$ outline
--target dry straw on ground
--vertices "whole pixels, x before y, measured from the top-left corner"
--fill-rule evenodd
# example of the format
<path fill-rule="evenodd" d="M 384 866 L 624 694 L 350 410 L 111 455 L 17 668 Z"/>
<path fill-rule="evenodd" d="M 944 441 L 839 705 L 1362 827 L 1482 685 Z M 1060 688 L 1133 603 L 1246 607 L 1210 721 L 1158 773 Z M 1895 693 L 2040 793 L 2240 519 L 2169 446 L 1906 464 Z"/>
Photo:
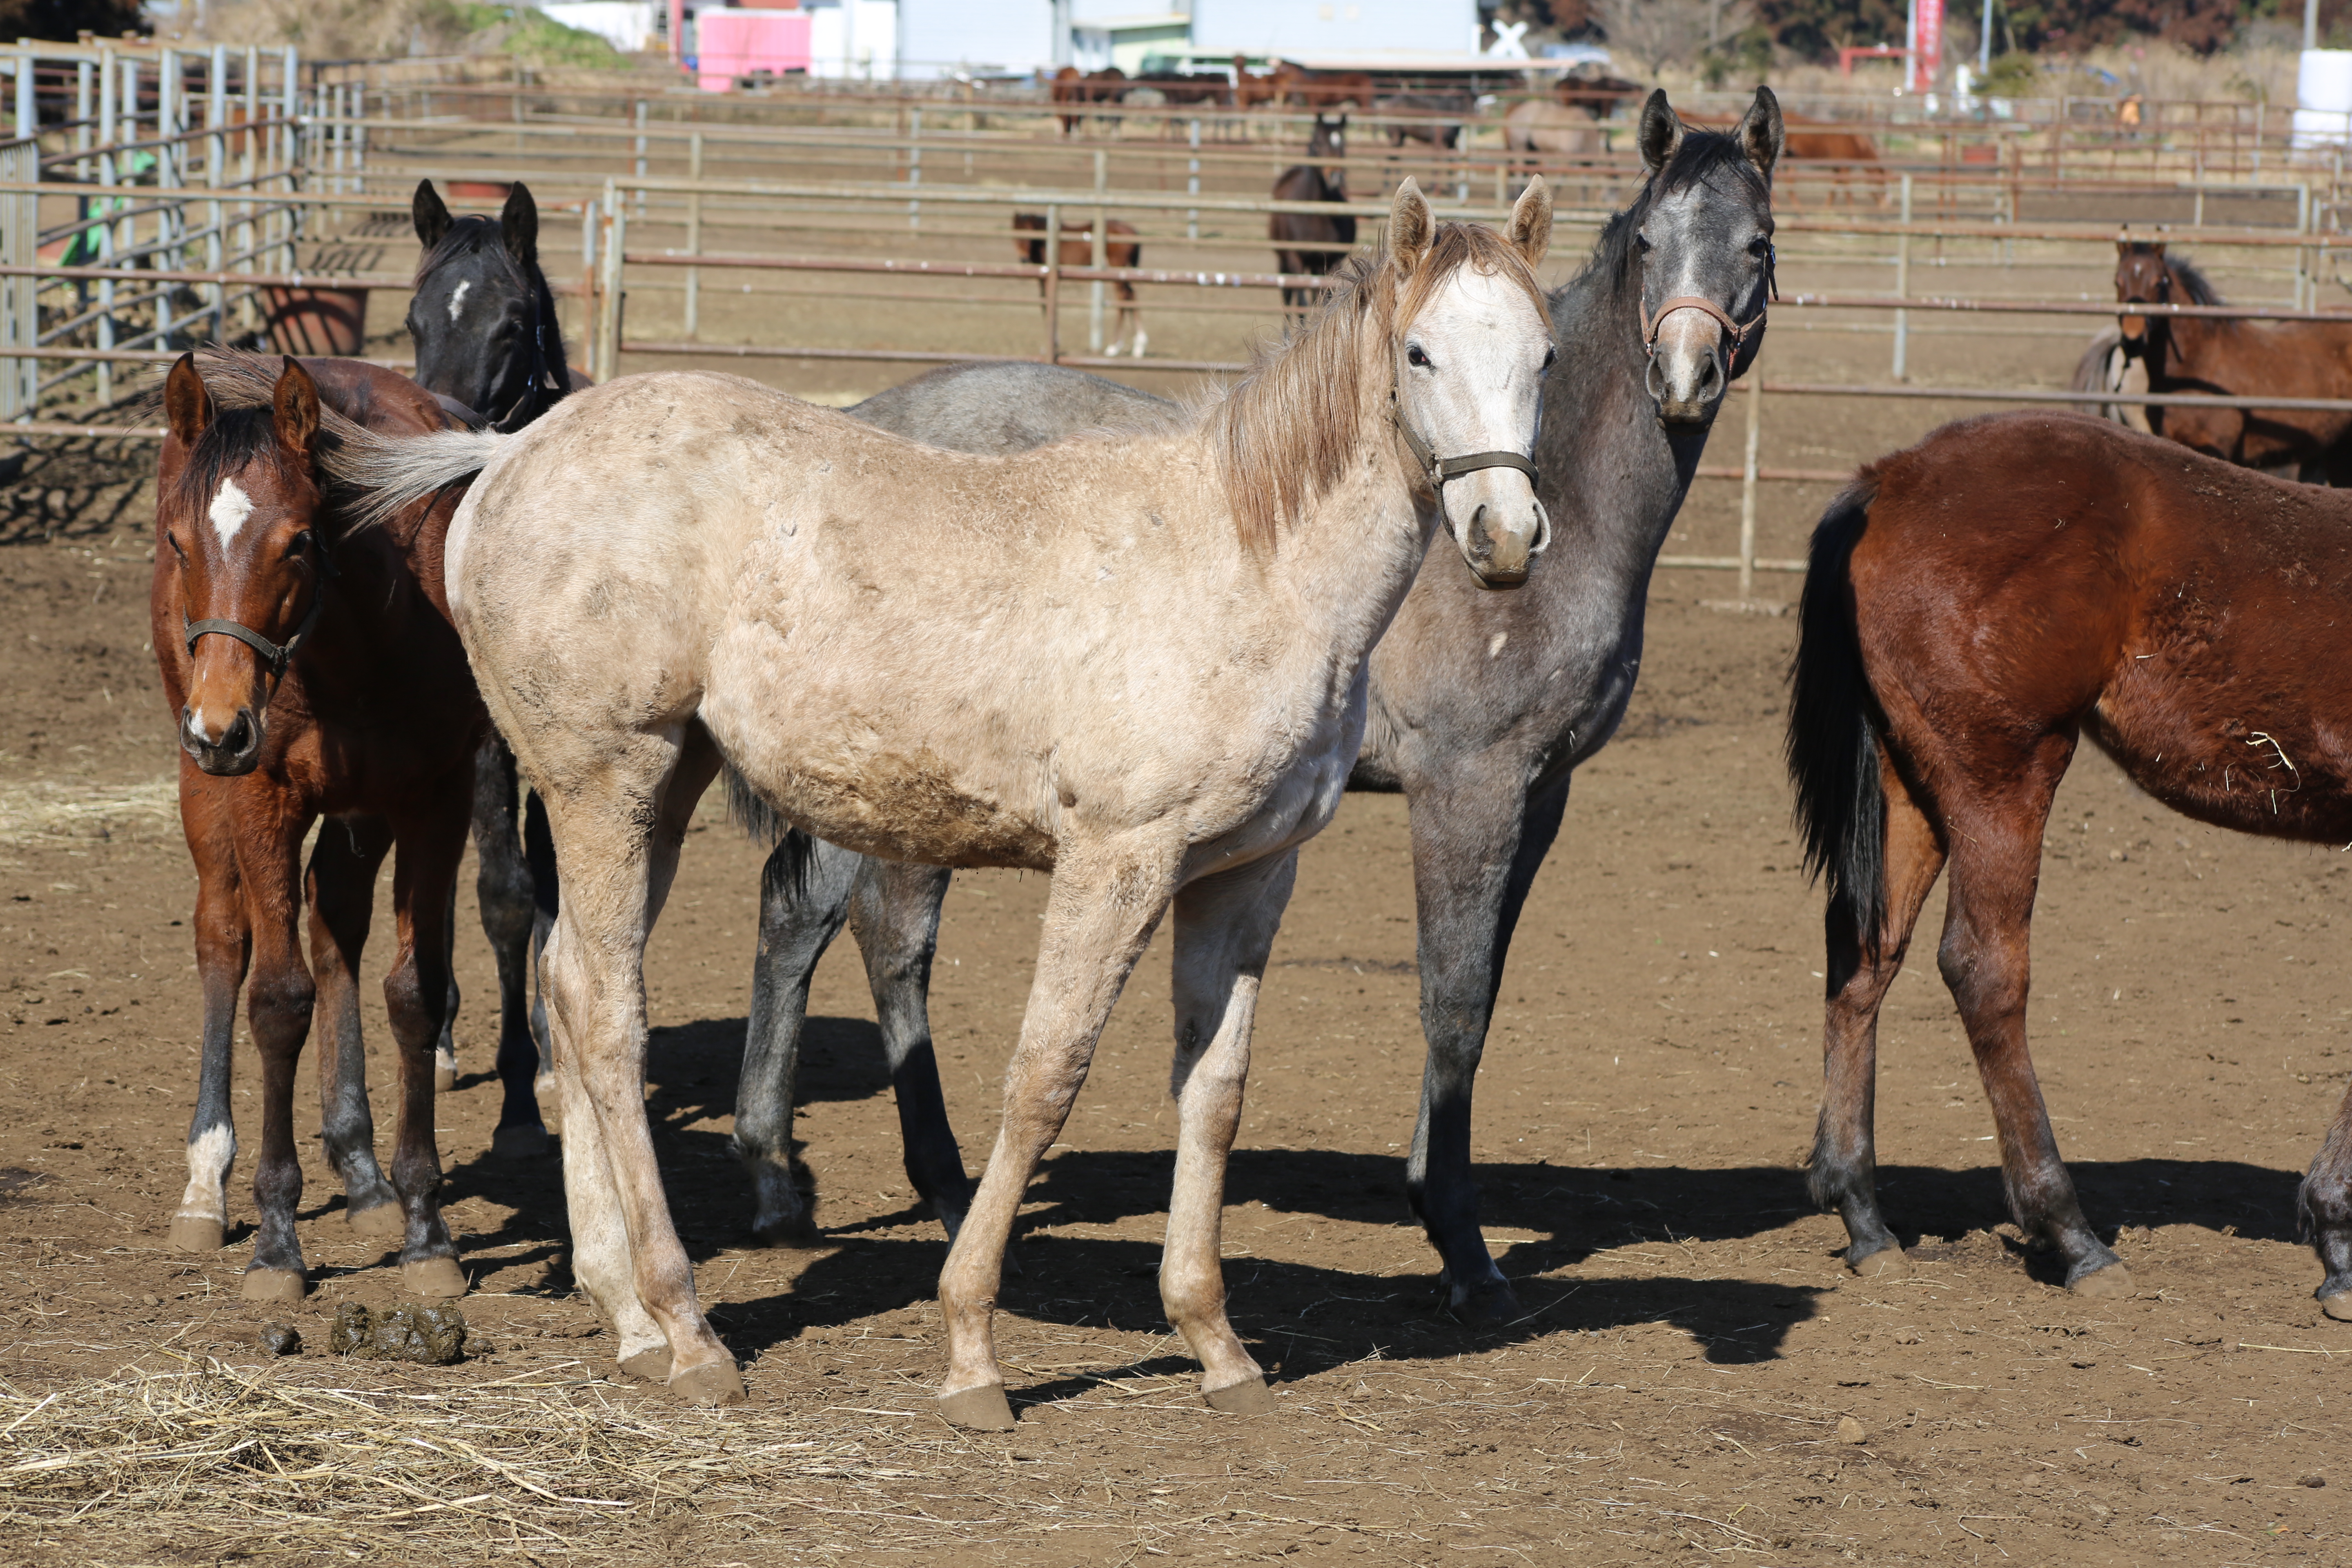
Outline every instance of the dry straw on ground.
<path fill-rule="evenodd" d="M 46 782 L 0 782 L 0 843 L 21 846 L 67 841 L 147 836 L 171 829 L 177 817 L 177 781 L 167 778 L 147 784 L 106 785 Z"/>

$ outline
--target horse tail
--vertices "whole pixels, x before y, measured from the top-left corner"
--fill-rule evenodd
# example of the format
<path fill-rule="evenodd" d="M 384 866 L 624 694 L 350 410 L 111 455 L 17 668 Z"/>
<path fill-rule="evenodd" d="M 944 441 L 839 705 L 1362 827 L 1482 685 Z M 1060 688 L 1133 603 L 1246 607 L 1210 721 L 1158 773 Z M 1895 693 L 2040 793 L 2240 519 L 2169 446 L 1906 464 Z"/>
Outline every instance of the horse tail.
<path fill-rule="evenodd" d="M 492 430 L 453 429 L 404 437 L 359 429 L 319 458 L 331 478 L 359 494 L 351 514 L 354 527 L 367 527 L 383 522 L 411 506 L 478 475 L 513 437 Z"/>
<path fill-rule="evenodd" d="M 770 802 L 761 795 L 734 766 L 724 769 L 729 816 L 751 839 L 771 850 L 770 869 L 779 873 L 795 894 L 805 893 L 808 869 L 814 857 L 815 842 L 809 835 L 794 827 Z"/>
<path fill-rule="evenodd" d="M 1825 878 L 1831 908 L 1849 919 L 1864 952 L 1875 961 L 1884 912 L 1885 809 L 1875 703 L 1864 669 L 1849 572 L 1851 553 L 1863 535 L 1877 489 L 1875 477 L 1866 472 L 1831 503 L 1813 533 L 1801 600 L 1798 647 L 1791 666 L 1791 702 L 1785 752 L 1796 795 L 1795 817 L 1803 841 L 1805 868 L 1813 878 Z"/>

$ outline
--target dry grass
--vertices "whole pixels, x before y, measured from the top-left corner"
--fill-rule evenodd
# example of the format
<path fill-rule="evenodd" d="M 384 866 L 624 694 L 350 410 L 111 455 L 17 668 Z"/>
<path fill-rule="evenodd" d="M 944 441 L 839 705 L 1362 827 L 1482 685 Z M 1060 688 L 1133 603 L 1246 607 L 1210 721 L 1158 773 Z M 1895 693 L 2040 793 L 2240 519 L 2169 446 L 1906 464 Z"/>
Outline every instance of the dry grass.
<path fill-rule="evenodd" d="M 26 846 L 124 837 L 142 837 L 171 830 L 177 823 L 177 782 L 168 778 L 145 783 L 126 784 L 89 784 L 47 781 L 0 782 L 0 844 Z"/>

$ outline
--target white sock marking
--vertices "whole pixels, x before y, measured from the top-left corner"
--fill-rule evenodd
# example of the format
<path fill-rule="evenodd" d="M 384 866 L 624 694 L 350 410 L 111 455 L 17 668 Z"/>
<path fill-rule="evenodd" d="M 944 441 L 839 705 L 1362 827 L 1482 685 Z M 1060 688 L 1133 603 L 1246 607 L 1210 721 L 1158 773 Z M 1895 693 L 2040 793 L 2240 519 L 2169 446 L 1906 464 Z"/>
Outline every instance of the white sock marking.
<path fill-rule="evenodd" d="M 454 324 L 459 321 L 463 307 L 463 300 L 470 286 L 470 280 L 461 280 L 457 286 L 450 298 L 447 310 L 449 319 Z"/>
<path fill-rule="evenodd" d="M 226 1220 L 225 1184 L 235 1155 L 236 1141 L 233 1128 L 224 1122 L 208 1129 L 188 1143 L 190 1179 L 180 1206 L 180 1213 L 187 1216 Z"/>
<path fill-rule="evenodd" d="M 251 500 L 234 480 L 226 480 L 211 502 L 207 513 L 224 549 L 230 545 L 242 525 L 254 510 Z"/>

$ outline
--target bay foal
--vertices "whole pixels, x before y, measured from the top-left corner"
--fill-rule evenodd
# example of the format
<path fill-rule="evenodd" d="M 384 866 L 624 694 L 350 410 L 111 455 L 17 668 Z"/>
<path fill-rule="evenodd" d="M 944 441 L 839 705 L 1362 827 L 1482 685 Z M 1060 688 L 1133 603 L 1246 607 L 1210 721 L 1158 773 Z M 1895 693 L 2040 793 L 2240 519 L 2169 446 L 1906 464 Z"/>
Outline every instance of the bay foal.
<path fill-rule="evenodd" d="M 299 1301 L 308 1279 L 293 1223 L 303 1185 L 293 1129 L 294 1072 L 315 1015 L 321 1015 L 322 1136 L 356 1232 L 402 1237 L 403 1288 L 413 1295 L 455 1297 L 467 1288 L 438 1206 L 432 1061 L 448 994 L 446 920 L 470 809 L 474 752 L 488 726 L 445 604 L 439 557 L 456 491 L 416 501 L 374 528 L 355 529 L 318 471 L 320 458 L 358 422 L 381 432 L 419 435 L 454 424 L 426 394 L 396 374 L 349 361 L 268 362 L 210 355 L 205 368 L 235 388 L 216 400 L 194 355 L 184 355 L 166 380 L 150 622 L 165 697 L 179 734 L 181 819 L 199 878 L 194 929 L 204 1014 L 198 1101 L 189 1133 L 190 1183 L 170 1226 L 174 1247 L 207 1251 L 224 1243 L 226 1181 L 236 1145 L 229 1099 L 236 1010 L 241 988 L 262 1069 L 262 1142 L 254 1181 L 260 1225 L 241 1294 L 253 1301 Z M 383 985 L 400 1058 L 399 1120 L 390 1184 L 376 1164 L 356 987 L 381 860 L 394 847 L 399 952 Z M 308 892 L 312 962 L 306 963 L 296 928 Z M 299 858 L 306 835 L 324 817 L 305 879 Z"/>
<path fill-rule="evenodd" d="M 518 437 L 467 433 L 378 444 L 362 465 L 391 505 L 478 470 L 449 539 L 450 602 L 494 714 L 548 806 L 565 890 L 547 963 L 577 1276 L 619 1328 L 623 1356 L 696 1401 L 740 1399 L 740 1374 L 703 1316 L 664 1194 L 642 1100 L 646 1032 L 642 959 L 696 801 L 724 765 L 793 825 L 847 847 L 935 865 L 1022 865 L 1054 875 L 1034 985 L 1009 1074 L 1001 1135 L 940 1280 L 949 1355 L 941 1414 L 971 1427 L 1012 1424 L 992 1335 L 994 1296 L 1021 1194 L 1070 1110 L 1113 1002 L 1158 922 L 1174 908 L 1178 1153 L 1160 1291 L 1218 1408 L 1265 1409 L 1264 1376 L 1227 1321 L 1219 1258 L 1224 1163 L 1239 1121 L 1256 993 L 1303 842 L 1334 812 L 1364 733 L 1367 657 L 1406 595 L 1441 516 L 1475 574 L 1496 587 L 1522 583 L 1549 529 L 1528 461 L 1552 336 L 1533 268 L 1549 240 L 1549 195 L 1534 184 L 1515 207 L 1509 237 L 1435 220 L 1410 181 L 1392 206 L 1390 256 L 1351 263 L 1338 299 L 1222 400 L 1174 432 L 1077 438 L 1004 459 L 929 449 L 733 377 L 685 374 L 627 378 L 572 399 Z"/>
<path fill-rule="evenodd" d="M 2075 1292 L 2111 1298 L 2133 1291 L 2130 1273 L 2091 1228 L 2057 1149 L 2026 1043 L 2029 938 L 2044 828 L 2057 784 L 2085 733 L 2149 794 L 2198 820 L 2256 834 L 2338 846 L 2352 839 L 2352 496 L 2269 479 L 2099 419 L 2021 412 L 1956 423 L 1863 468 L 1817 527 L 1803 595 L 1787 749 L 1810 865 L 1828 878 L 1824 1092 L 1810 1179 L 1814 1198 L 1843 1215 L 1857 1272 L 1899 1269 L 1904 1255 L 1877 1203 L 1874 1121 L 1876 1020 L 1929 890 L 1948 864 L 1951 881 L 1937 963 L 1959 1008 L 1994 1115 L 2009 1204 L 2017 1224 L 2057 1250 Z M 2299 1192 L 2298 1212 L 2327 1273 L 2318 1293 L 2328 1316 L 2352 1321 L 2352 1094 L 2348 1094 Z"/>

